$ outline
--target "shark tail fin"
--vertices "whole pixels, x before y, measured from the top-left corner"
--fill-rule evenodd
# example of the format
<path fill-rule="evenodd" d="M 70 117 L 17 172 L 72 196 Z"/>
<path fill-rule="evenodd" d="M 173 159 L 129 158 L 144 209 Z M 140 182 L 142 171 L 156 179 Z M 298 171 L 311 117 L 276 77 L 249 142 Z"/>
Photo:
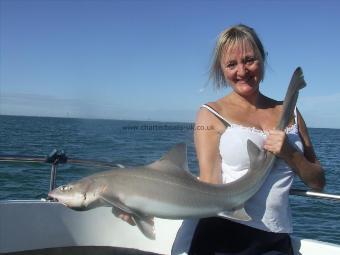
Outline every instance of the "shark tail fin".
<path fill-rule="evenodd" d="M 304 88 L 306 85 L 306 81 L 305 83 L 303 72 L 301 67 L 297 67 L 294 72 L 292 77 L 292 81 L 291 79 L 290 84 L 296 84 L 297 88 L 300 89 Z"/>
<path fill-rule="evenodd" d="M 294 72 L 290 81 L 286 94 L 283 104 L 283 109 L 282 116 L 276 128 L 278 130 L 284 130 L 287 126 L 291 117 L 296 106 L 297 99 L 299 94 L 299 90 L 305 87 L 306 85 L 306 81 L 305 83 L 303 72 L 301 67 L 298 67 Z"/>

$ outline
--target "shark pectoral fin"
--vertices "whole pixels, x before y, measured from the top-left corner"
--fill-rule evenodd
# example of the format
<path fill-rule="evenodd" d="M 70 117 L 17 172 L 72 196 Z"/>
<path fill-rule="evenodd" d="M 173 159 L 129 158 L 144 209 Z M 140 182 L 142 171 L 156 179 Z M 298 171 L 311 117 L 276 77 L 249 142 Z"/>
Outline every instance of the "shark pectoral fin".
<path fill-rule="evenodd" d="M 132 218 L 135 223 L 142 233 L 148 238 L 154 240 L 155 238 L 154 221 L 153 217 L 149 217 L 142 215 L 139 213 L 134 211 L 125 205 L 120 201 L 117 199 L 112 198 L 108 198 L 104 196 L 100 196 L 100 197 L 104 202 L 109 204 L 112 205 L 112 213 L 116 216 L 117 216 L 122 213 L 130 214 Z"/>
<path fill-rule="evenodd" d="M 242 208 L 239 208 L 229 211 L 220 212 L 218 215 L 218 216 L 232 219 L 246 221 L 250 221 L 251 219 L 251 218 L 247 213 L 244 208 L 245 207 L 240 207 Z"/>
<path fill-rule="evenodd" d="M 128 214 L 133 214 L 133 212 L 130 208 L 125 205 L 120 201 L 117 199 L 112 198 L 108 198 L 104 196 L 99 196 L 101 200 L 105 202 L 105 203 L 110 205 L 114 208 L 117 208 L 124 212 Z M 114 209 L 112 211 L 115 215 Z"/>
<path fill-rule="evenodd" d="M 135 224 L 139 229 L 146 237 L 150 239 L 155 240 L 154 220 L 153 217 L 149 217 L 141 216 L 140 215 L 135 213 L 130 210 L 128 212 L 117 207 L 112 207 L 112 212 L 117 218 L 120 214 L 127 213 L 128 213 L 132 219 Z"/>
<path fill-rule="evenodd" d="M 146 237 L 150 239 L 155 240 L 155 233 L 154 222 L 154 218 L 152 217 L 147 217 L 145 216 L 141 217 L 134 215 L 133 214 L 132 218 L 135 223 L 140 230 Z"/>

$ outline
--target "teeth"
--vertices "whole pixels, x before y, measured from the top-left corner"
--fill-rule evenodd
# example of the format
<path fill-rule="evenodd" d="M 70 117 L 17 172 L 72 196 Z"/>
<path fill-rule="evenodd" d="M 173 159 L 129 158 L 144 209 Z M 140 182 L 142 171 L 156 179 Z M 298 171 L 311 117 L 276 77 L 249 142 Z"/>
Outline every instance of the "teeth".
<path fill-rule="evenodd" d="M 238 82 L 247 82 L 251 79 L 249 78 L 247 79 L 237 79 Z"/>

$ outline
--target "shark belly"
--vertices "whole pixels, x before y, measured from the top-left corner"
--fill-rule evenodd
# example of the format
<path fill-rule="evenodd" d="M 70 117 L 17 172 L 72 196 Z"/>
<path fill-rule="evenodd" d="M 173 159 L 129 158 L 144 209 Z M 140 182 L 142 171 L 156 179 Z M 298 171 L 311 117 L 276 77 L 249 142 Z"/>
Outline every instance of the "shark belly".
<path fill-rule="evenodd" d="M 160 218 L 177 219 L 190 218 L 210 216 L 217 215 L 222 209 L 211 203 L 205 203 L 201 200 L 195 199 L 190 200 L 190 198 L 184 199 L 188 203 L 179 203 L 175 201 L 170 202 L 165 200 L 152 198 L 147 196 L 142 197 L 140 196 L 128 196 L 123 202 L 125 205 L 135 211 L 142 212 L 147 215 L 153 215 Z"/>

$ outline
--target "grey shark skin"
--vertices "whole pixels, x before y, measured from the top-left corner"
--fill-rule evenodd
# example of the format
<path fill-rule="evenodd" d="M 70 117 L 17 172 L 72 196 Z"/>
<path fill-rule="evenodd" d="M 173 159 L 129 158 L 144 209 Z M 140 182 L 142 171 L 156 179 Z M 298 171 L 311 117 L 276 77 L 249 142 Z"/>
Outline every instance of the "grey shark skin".
<path fill-rule="evenodd" d="M 80 180 L 60 187 L 50 192 L 49 196 L 75 210 L 87 210 L 101 206 L 111 206 L 114 213 L 117 208 L 131 215 L 136 224 L 146 237 L 155 239 L 152 217 L 172 219 L 199 218 L 219 215 L 225 217 L 247 221 L 251 219 L 243 208 L 245 202 L 259 190 L 268 175 L 276 157 L 270 152 L 261 150 L 253 143 L 248 140 L 247 148 L 250 159 L 250 168 L 244 176 L 230 184 L 211 184 L 200 181 L 188 171 L 186 152 L 186 144 L 178 144 L 160 159 L 148 165 L 132 168 L 116 169 L 91 175 Z M 284 101 L 284 110 L 277 129 L 283 130 L 287 126 L 296 104 L 299 89 L 305 86 L 302 71 L 299 67 L 294 73 Z"/>

